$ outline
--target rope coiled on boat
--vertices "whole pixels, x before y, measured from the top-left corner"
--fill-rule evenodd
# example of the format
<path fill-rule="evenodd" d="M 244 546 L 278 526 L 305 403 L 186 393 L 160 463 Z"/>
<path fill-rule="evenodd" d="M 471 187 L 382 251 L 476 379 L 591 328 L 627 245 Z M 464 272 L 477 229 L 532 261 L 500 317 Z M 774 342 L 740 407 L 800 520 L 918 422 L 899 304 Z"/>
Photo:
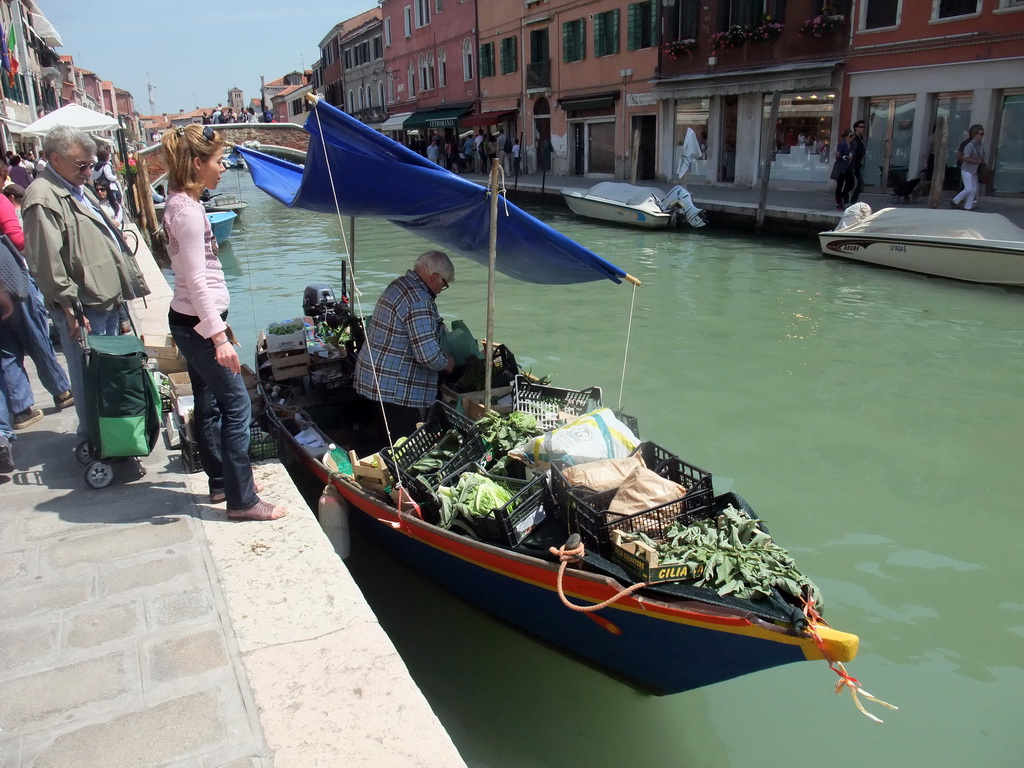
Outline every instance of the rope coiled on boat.
<path fill-rule="evenodd" d="M 557 588 L 558 594 L 563 604 L 570 609 L 579 612 L 593 612 L 609 606 L 621 599 L 644 587 L 648 586 L 648 582 L 639 582 L 621 590 L 616 594 L 602 602 L 594 605 L 582 606 L 570 602 L 565 595 L 563 587 L 563 580 L 565 571 L 569 563 L 575 560 L 581 560 L 585 552 L 585 547 L 577 534 L 573 534 L 566 543 L 557 548 L 551 546 L 548 551 L 559 559 L 560 563 L 557 578 Z"/>

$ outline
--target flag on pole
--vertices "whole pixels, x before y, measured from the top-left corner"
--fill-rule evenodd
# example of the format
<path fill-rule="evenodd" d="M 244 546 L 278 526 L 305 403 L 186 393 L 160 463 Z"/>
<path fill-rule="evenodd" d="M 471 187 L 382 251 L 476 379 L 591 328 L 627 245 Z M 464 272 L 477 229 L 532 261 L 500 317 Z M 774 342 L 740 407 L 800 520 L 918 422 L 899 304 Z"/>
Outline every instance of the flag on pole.
<path fill-rule="evenodd" d="M 6 39 L 6 44 L 8 52 L 9 66 L 8 72 L 9 82 L 12 88 L 15 86 L 15 77 L 18 73 L 19 67 L 19 63 L 16 58 L 15 53 L 17 44 L 16 31 L 13 22 L 10 27 L 8 35 Z"/>
<path fill-rule="evenodd" d="M 0 23 L 0 66 L 5 71 L 10 72 L 11 67 L 8 49 L 7 47 L 6 36 L 3 29 L 2 23 Z"/>

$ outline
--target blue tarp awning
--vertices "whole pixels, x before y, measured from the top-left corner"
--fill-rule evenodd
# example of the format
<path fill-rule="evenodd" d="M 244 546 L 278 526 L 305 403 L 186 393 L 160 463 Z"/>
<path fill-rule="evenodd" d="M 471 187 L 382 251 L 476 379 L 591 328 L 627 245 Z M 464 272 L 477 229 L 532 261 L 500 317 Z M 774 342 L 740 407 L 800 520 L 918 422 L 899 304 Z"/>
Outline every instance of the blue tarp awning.
<path fill-rule="evenodd" d="M 489 258 L 490 191 L 442 168 L 321 100 L 307 118 L 305 129 L 311 134 L 305 167 L 239 146 L 257 186 L 287 206 L 346 216 L 382 218 L 462 256 L 487 266 Z M 498 206 L 496 269 L 502 273 L 527 282 L 547 284 L 569 284 L 606 278 L 619 283 L 627 273 L 503 199 Z"/>

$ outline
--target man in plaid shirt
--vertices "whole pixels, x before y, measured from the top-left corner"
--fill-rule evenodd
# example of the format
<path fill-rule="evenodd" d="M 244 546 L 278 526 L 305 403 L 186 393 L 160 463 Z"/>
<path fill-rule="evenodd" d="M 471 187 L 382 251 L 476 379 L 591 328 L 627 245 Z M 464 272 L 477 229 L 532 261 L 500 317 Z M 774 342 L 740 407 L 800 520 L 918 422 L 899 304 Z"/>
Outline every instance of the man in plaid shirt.
<path fill-rule="evenodd" d="M 441 346 L 440 335 L 443 324 L 434 299 L 454 281 L 454 268 L 446 253 L 431 250 L 420 255 L 411 270 L 391 283 L 377 301 L 355 369 L 355 390 L 373 404 L 379 429 L 377 436 L 381 445 L 387 442 L 381 411 L 393 436 L 409 435 L 423 419 L 426 409 L 438 396 L 438 371 L 452 372 L 454 360 Z"/>

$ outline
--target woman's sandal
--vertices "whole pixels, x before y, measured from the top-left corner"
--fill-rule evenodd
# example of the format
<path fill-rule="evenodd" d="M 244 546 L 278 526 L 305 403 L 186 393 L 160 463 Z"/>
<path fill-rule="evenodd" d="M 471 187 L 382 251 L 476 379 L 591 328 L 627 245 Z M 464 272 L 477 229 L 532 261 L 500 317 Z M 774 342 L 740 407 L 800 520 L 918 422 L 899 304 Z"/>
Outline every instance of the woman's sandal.
<path fill-rule="evenodd" d="M 227 515 L 228 519 L 235 520 L 269 521 L 276 520 L 287 515 L 287 510 L 285 507 L 275 506 L 267 502 L 261 500 L 255 505 L 249 508 L 241 510 L 227 510 Z"/>
<path fill-rule="evenodd" d="M 216 491 L 211 491 L 209 497 L 209 503 L 214 504 L 222 503 L 226 501 L 226 494 L 224 490 L 218 490 Z M 261 493 L 263 490 L 263 486 L 259 483 L 255 481 L 254 485 L 256 493 Z"/>

